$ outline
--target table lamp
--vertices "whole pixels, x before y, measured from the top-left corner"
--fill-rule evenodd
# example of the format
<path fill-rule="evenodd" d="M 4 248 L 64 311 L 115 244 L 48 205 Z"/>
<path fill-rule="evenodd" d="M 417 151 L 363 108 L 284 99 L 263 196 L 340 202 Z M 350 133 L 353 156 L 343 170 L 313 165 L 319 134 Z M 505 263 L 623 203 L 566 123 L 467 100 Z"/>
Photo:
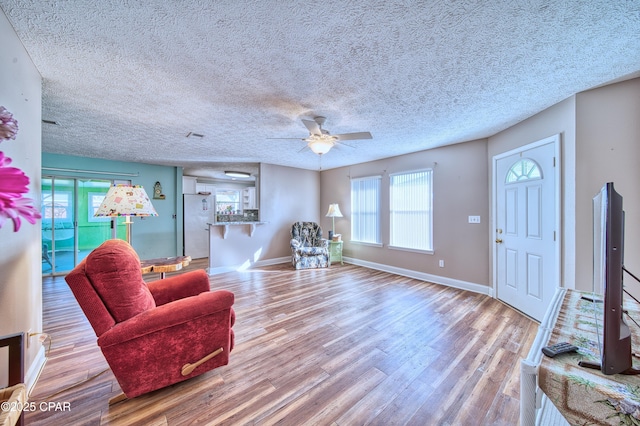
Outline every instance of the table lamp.
<path fill-rule="evenodd" d="M 143 187 L 138 185 L 134 186 L 124 185 L 112 185 L 109 189 L 104 199 L 95 213 L 93 217 L 108 217 L 115 218 L 121 216 L 125 216 L 126 234 L 126 241 L 131 244 L 131 216 L 158 216 L 158 215 Z M 114 223 L 112 237 L 116 238 L 115 224 Z"/>
<path fill-rule="evenodd" d="M 335 217 L 343 217 L 338 204 L 336 203 L 334 204 L 330 204 L 329 209 L 326 215 L 326 217 L 331 217 L 333 222 L 331 231 L 329 231 L 329 239 L 333 239 L 332 238 L 335 232 Z"/>

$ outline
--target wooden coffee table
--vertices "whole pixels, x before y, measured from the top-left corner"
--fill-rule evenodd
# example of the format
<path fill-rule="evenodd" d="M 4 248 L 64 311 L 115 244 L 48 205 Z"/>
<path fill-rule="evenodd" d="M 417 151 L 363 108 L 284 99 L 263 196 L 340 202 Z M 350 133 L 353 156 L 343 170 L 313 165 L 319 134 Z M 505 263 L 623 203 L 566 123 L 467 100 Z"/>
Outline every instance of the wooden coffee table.
<path fill-rule="evenodd" d="M 143 274 L 153 272 L 160 273 L 160 278 L 164 279 L 166 275 L 166 272 L 172 272 L 180 270 L 184 267 L 188 266 L 192 260 L 190 256 L 178 256 L 176 257 L 170 257 L 141 260 L 141 270 Z"/>

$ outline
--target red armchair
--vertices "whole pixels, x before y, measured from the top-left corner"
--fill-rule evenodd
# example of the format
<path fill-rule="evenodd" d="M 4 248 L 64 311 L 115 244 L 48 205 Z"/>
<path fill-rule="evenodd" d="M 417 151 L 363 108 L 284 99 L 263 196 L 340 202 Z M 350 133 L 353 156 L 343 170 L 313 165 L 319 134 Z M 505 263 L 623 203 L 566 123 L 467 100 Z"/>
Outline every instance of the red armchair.
<path fill-rule="evenodd" d="M 65 279 L 94 330 L 98 339 L 97 343 L 126 396 L 130 398 L 182 381 L 228 363 L 234 340 L 233 326 L 235 321 L 233 293 L 224 290 L 210 291 L 209 277 L 202 269 L 147 283 L 143 282 L 139 257 L 125 240 L 108 240 L 89 254 Z"/>

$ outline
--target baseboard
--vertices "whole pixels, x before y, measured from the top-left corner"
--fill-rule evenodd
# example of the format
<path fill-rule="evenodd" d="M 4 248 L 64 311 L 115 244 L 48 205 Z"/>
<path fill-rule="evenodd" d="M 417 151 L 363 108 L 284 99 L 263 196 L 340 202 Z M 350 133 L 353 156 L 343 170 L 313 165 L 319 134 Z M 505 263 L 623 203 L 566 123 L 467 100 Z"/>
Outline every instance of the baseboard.
<path fill-rule="evenodd" d="M 343 262 L 352 264 L 399 275 L 424 281 L 487 295 L 493 297 L 493 288 L 488 286 L 450 278 L 392 266 L 347 257 L 343 257 Z M 207 273 L 211 276 L 227 272 L 240 271 L 271 265 L 292 262 L 290 257 L 277 258 L 257 261 L 253 263 L 246 262 L 245 264 L 228 267 L 208 268 Z"/>
<path fill-rule="evenodd" d="M 25 385 L 27 389 L 27 394 L 29 395 L 36 384 L 39 377 L 44 367 L 47 360 L 44 346 L 41 346 L 37 353 L 35 358 L 31 365 L 28 369 L 25 375 Z"/>
<path fill-rule="evenodd" d="M 248 261 L 240 265 L 219 267 L 215 268 L 207 268 L 207 272 L 209 276 L 230 272 L 239 271 L 244 271 L 248 269 L 254 269 L 258 267 L 262 267 L 266 266 L 291 262 L 291 257 L 282 257 L 271 259 L 261 260 L 254 262 L 250 262 Z"/>
<path fill-rule="evenodd" d="M 344 262 L 377 270 L 433 283 L 487 295 L 493 297 L 493 288 L 488 286 L 470 282 L 435 275 L 407 269 L 352 258 L 344 257 Z"/>

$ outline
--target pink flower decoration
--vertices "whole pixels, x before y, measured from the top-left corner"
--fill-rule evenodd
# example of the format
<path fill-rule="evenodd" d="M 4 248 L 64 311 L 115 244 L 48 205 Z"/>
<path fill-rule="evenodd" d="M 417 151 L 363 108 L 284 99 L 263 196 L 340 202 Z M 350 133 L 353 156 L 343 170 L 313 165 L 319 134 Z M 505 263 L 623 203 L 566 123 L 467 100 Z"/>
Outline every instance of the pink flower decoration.
<path fill-rule="evenodd" d="M 2 106 L 0 106 L 0 142 L 4 140 L 15 139 L 16 135 L 18 131 L 18 126 L 17 122 L 13 117 L 13 115 Z"/>
<path fill-rule="evenodd" d="M 29 198 L 24 198 L 23 194 L 28 192 L 29 179 L 22 170 L 12 167 L 6 167 L 11 163 L 11 159 L 4 156 L 4 152 L 0 152 L 0 227 L 1 229 L 6 219 L 12 219 L 15 233 L 21 228 L 21 216 L 33 225 L 41 216 L 32 204 L 33 200 Z"/>

